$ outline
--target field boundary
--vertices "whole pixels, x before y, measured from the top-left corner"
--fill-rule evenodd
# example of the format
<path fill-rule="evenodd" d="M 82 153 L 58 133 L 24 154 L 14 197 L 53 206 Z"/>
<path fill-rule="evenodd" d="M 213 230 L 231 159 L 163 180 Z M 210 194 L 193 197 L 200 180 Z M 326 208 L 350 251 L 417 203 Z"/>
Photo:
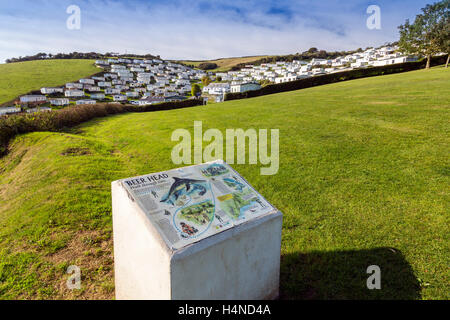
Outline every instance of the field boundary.
<path fill-rule="evenodd" d="M 203 99 L 189 99 L 184 101 L 166 102 L 152 105 L 142 106 L 136 106 L 128 104 L 103 103 L 91 105 L 85 105 L 71 106 L 60 110 L 46 111 L 30 114 L 23 113 L 10 115 L 0 116 L 0 157 L 7 154 L 9 141 L 17 135 L 27 133 L 41 131 L 46 131 L 55 132 L 78 125 L 84 122 L 100 117 L 105 117 L 110 115 L 134 112 L 150 112 L 172 110 L 203 105 Z"/>

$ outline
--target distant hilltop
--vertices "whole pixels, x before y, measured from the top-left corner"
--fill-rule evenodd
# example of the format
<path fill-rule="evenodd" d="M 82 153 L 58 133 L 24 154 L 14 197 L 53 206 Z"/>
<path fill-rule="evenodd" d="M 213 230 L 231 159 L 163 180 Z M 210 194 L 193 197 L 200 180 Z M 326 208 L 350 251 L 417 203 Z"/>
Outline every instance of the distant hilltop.
<path fill-rule="evenodd" d="M 332 51 L 320 50 L 314 47 L 302 52 L 298 52 L 293 54 L 283 55 L 266 55 L 242 57 L 214 59 L 210 60 L 186 60 L 182 59 L 173 61 L 192 67 L 196 67 L 204 70 L 219 71 L 238 70 L 249 64 L 253 64 L 258 65 L 264 63 L 271 63 L 280 61 L 291 62 L 294 60 L 310 60 L 314 58 L 319 59 L 332 59 L 341 56 L 365 51 L 361 48 L 347 51 Z M 112 52 L 101 53 L 93 52 L 81 53 L 83 52 L 61 53 L 54 54 L 41 52 L 30 56 L 22 56 L 10 58 L 5 60 L 6 63 L 12 63 L 39 60 L 64 59 L 89 59 L 93 60 L 113 58 L 126 58 L 149 59 L 161 59 L 161 55 L 145 54 L 146 55 L 130 53 L 123 54 Z M 389 43 L 384 46 L 395 45 L 398 43 Z M 220 68 L 223 61 L 225 63 L 224 68 Z M 368 47 L 368 49 L 373 47 Z"/>
<path fill-rule="evenodd" d="M 376 48 L 372 47 L 368 47 L 364 49 L 360 48 L 354 50 L 342 51 L 331 51 L 321 50 L 315 47 L 313 47 L 305 51 L 292 54 L 282 55 L 267 55 L 243 57 L 225 58 L 210 60 L 175 60 L 175 62 L 180 63 L 189 67 L 216 72 L 233 71 L 237 71 L 250 65 L 257 65 L 280 62 L 292 62 L 295 60 L 309 61 L 313 59 L 334 59 L 338 57 L 361 53 L 370 49 L 378 49 L 383 47 L 396 46 L 397 42 L 392 43 L 387 43 Z"/>
<path fill-rule="evenodd" d="M 63 59 L 89 59 L 93 60 L 98 59 L 106 59 L 111 57 L 124 58 L 130 58 L 153 59 L 160 59 L 160 55 L 145 54 L 147 55 L 129 54 L 121 54 L 109 52 L 102 54 L 94 52 L 85 53 L 75 52 L 70 53 L 60 53 L 56 54 L 46 53 L 39 53 L 35 55 L 15 58 L 6 59 L 5 62 L 8 63 L 12 63 L 28 61 L 40 60 Z"/>

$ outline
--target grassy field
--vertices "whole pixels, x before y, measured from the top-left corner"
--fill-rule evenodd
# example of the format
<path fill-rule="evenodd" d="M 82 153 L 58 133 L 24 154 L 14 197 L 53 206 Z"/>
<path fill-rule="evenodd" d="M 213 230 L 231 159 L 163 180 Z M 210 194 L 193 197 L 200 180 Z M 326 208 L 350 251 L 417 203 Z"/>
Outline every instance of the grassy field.
<path fill-rule="evenodd" d="M 217 128 L 223 132 L 227 128 L 280 128 L 280 170 L 276 176 L 259 176 L 259 165 L 233 165 L 263 195 L 284 213 L 281 264 L 281 299 L 449 299 L 450 229 L 449 213 L 450 133 L 448 84 L 450 80 L 448 68 L 433 69 L 357 80 L 274 95 L 164 112 L 125 114 L 94 120 L 64 133 L 35 133 L 19 136 L 12 142 L 10 153 L 0 161 L 0 298 L 47 299 L 109 299 L 114 297 L 110 182 L 117 179 L 174 168 L 170 155 L 175 142 L 170 141 L 173 130 L 187 127 L 192 133 L 194 120 L 202 120 L 204 129 Z M 82 291 L 66 290 L 66 270 L 69 265 L 79 265 L 82 271 Z M 382 290 L 368 290 L 366 268 L 371 265 L 381 266 Z"/>
<path fill-rule="evenodd" d="M 249 57 L 244 57 L 228 58 L 224 58 L 213 60 L 205 60 L 199 61 L 195 60 L 191 60 L 177 61 L 179 62 L 196 67 L 202 63 L 206 63 L 207 62 L 212 63 L 216 63 L 218 66 L 218 68 L 211 70 L 207 70 L 209 71 L 218 72 L 229 71 L 232 67 L 242 63 L 250 63 L 266 57 L 269 57 L 267 56 L 253 56 Z"/>
<path fill-rule="evenodd" d="M 95 67 L 93 60 L 60 60 L 38 61 L 32 61 L 9 64 L 0 64 L 0 105 L 10 101 L 21 95 L 34 90 L 38 90 L 42 87 L 59 86 L 71 81 L 75 81 L 81 78 L 86 77 L 101 71 L 99 68 Z"/>

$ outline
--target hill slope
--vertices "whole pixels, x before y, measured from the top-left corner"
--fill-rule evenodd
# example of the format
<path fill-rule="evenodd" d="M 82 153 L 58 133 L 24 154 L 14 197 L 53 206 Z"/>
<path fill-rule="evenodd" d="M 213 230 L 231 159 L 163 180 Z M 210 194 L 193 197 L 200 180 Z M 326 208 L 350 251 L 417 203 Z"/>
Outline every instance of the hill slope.
<path fill-rule="evenodd" d="M 250 63 L 258 60 L 262 58 L 269 57 L 267 56 L 252 56 L 248 57 L 225 58 L 224 58 L 212 60 L 195 61 L 191 60 L 177 61 L 179 62 L 188 65 L 192 65 L 195 67 L 199 66 L 202 63 L 213 63 L 217 64 L 218 68 L 210 70 L 207 71 L 221 72 L 228 71 L 233 67 L 240 64 L 245 63 Z"/>
<path fill-rule="evenodd" d="M 202 120 L 204 129 L 251 128 L 280 129 L 280 170 L 276 176 L 260 176 L 258 165 L 233 165 L 263 195 L 284 213 L 282 243 L 281 288 L 282 298 L 322 298 L 449 299 L 449 223 L 448 218 L 449 188 L 449 98 L 446 89 L 450 79 L 448 69 L 436 69 L 363 79 L 297 91 L 194 108 L 152 113 L 119 115 L 89 122 L 66 133 L 33 133 L 18 137 L 11 143 L 11 152 L 0 161 L 0 298 L 113 298 L 113 269 L 110 182 L 117 179 L 174 168 L 170 155 L 175 142 L 170 141 L 173 130 L 187 127 L 192 133 L 194 120 Z M 81 266 L 83 279 L 81 292 L 66 290 L 66 270 L 69 265 Z M 373 264 L 381 266 L 383 290 L 366 290 L 366 268 Z"/>
<path fill-rule="evenodd" d="M 93 60 L 60 60 L 34 61 L 6 64 L 0 64 L 0 105 L 14 99 L 20 95 L 27 93 L 34 90 L 38 90 L 42 87 L 49 86 L 49 87 L 62 85 L 67 82 L 79 80 L 81 78 L 86 77 L 101 71 L 99 68 L 95 67 Z"/>

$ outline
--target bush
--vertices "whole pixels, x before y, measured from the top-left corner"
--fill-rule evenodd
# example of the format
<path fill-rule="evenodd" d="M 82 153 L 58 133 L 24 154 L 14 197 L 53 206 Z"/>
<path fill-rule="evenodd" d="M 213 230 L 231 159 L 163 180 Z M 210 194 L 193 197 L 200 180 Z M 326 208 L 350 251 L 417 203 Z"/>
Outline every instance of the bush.
<path fill-rule="evenodd" d="M 202 70 L 208 70 L 217 69 L 218 67 L 219 66 L 215 63 L 211 63 L 207 62 L 209 63 L 202 63 L 198 65 L 198 68 Z"/>
<path fill-rule="evenodd" d="M 296 90 L 343 81 L 388 74 L 392 74 L 416 70 L 424 68 L 426 63 L 425 59 L 420 61 L 377 67 L 372 67 L 364 69 L 358 69 L 313 77 L 282 83 L 269 85 L 257 90 L 240 93 L 227 93 L 225 96 L 225 100 L 231 100 L 248 98 L 271 94 Z M 448 56 L 441 56 L 432 58 L 431 66 L 434 66 L 444 64 Z"/>
<path fill-rule="evenodd" d="M 0 155 L 7 153 L 7 146 L 10 140 L 17 135 L 31 132 L 42 131 L 58 131 L 66 128 L 75 126 L 92 119 L 120 113 L 131 112 L 147 112 L 169 110 L 203 105 L 203 99 L 188 99 L 188 100 L 172 102 L 166 102 L 153 105 L 143 106 L 139 106 L 116 104 L 106 103 L 91 105 L 81 105 L 68 107 L 60 110 L 39 112 L 34 114 L 20 114 L 0 116 Z"/>
<path fill-rule="evenodd" d="M 192 96 L 196 96 L 197 94 L 201 92 L 201 89 L 199 85 L 195 83 L 195 84 L 192 85 L 191 92 Z"/>

